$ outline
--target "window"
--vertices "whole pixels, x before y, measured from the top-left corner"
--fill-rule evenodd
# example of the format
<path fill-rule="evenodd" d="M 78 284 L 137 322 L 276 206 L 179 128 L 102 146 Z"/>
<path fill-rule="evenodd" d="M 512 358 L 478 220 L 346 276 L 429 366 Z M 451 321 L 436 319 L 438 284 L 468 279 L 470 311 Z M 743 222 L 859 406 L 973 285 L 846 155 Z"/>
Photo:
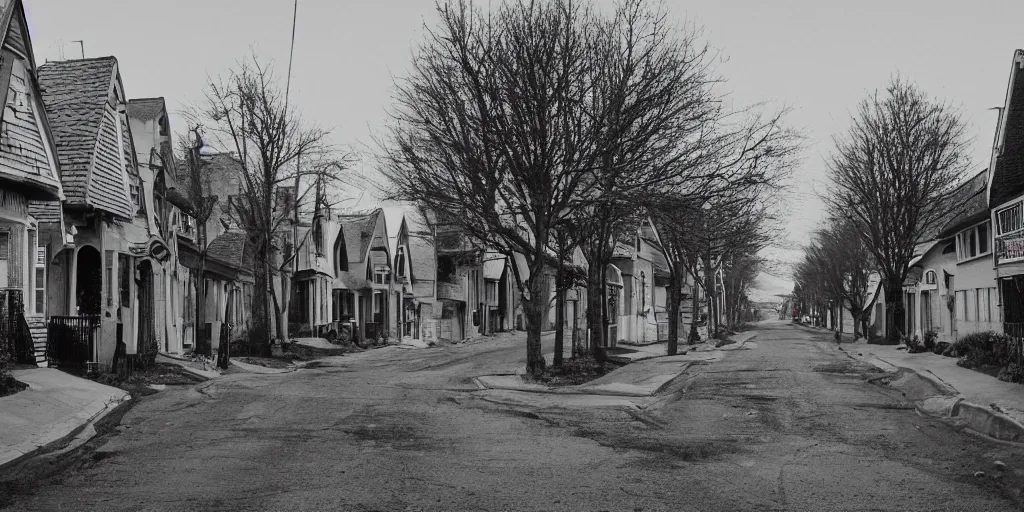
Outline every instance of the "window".
<path fill-rule="evenodd" d="M 937 284 L 936 283 L 936 275 L 935 271 L 930 270 L 926 272 L 925 277 L 925 283 L 931 285 Z"/>
<path fill-rule="evenodd" d="M 118 254 L 119 289 L 120 293 L 120 307 L 130 307 L 130 281 L 132 277 L 129 256 L 125 254 Z"/>
<path fill-rule="evenodd" d="M 985 222 L 977 226 L 972 227 L 959 233 L 956 238 L 958 261 L 964 261 L 988 254 L 990 250 L 989 235 L 989 223 Z"/>
<path fill-rule="evenodd" d="M 10 257 L 10 231 L 0 231 L 0 260 L 8 260 Z"/>
<path fill-rule="evenodd" d="M 387 267 L 381 266 L 377 266 L 374 271 L 374 283 L 379 284 L 390 284 L 390 271 Z"/>
<path fill-rule="evenodd" d="M 113 304 L 114 289 L 113 278 L 113 255 L 114 251 L 110 250 L 105 250 L 105 257 L 106 286 L 107 294 L 107 306 L 112 308 Z"/>
<path fill-rule="evenodd" d="M 35 269 L 35 281 L 34 285 L 35 293 L 35 314 L 45 314 L 45 304 L 46 292 L 45 288 L 46 278 L 46 246 L 37 246 Z"/>
<path fill-rule="evenodd" d="M 955 293 L 955 299 L 957 303 L 958 317 L 959 320 L 967 321 L 967 310 L 968 312 L 966 297 L 966 291 L 961 290 Z"/>
<path fill-rule="evenodd" d="M 1000 210 L 996 213 L 998 234 L 1002 235 L 1021 230 L 1024 226 L 1022 222 L 1022 206 L 1020 202 L 1009 207 Z"/>
<path fill-rule="evenodd" d="M 315 246 L 315 251 L 318 256 L 322 256 L 324 253 L 323 249 L 324 245 L 324 238 L 322 224 L 322 220 L 318 218 L 314 223 L 313 228 L 313 235 Z"/>
<path fill-rule="evenodd" d="M 341 272 L 347 272 L 348 270 L 347 249 L 345 243 L 344 232 L 339 231 L 334 248 L 334 252 L 335 272 L 337 276 Z"/>
<path fill-rule="evenodd" d="M 400 247 L 397 252 L 395 264 L 397 271 L 395 276 L 401 277 L 406 277 L 405 268 L 405 252 L 404 247 Z"/>

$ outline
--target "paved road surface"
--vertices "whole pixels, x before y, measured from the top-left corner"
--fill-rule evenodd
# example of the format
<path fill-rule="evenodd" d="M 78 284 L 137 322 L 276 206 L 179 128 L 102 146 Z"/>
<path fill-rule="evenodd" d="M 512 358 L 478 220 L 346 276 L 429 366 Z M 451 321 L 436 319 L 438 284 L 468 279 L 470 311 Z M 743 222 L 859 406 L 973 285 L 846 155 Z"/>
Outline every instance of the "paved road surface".
<path fill-rule="evenodd" d="M 321 367 L 282 375 L 234 375 L 193 388 L 170 389 L 142 400 L 122 420 L 123 429 L 94 449 L 83 450 L 69 470 L 21 488 L 6 501 L 11 510 L 198 510 L 353 510 L 357 511 L 480 510 L 956 510 L 1016 510 L 1008 497 L 1021 482 L 1014 464 L 1024 464 L 1022 450 L 979 439 L 909 410 L 896 392 L 865 383 L 861 375 L 871 371 L 836 351 L 826 336 L 779 323 L 766 323 L 756 343 L 728 354 L 723 360 L 693 368 L 662 396 L 636 401 L 475 390 L 471 376 L 509 371 L 521 364 L 525 350 L 513 337 L 475 345 L 417 350 L 384 349 L 327 360 Z M 991 464 L 998 458 L 1011 466 L 1000 477 Z"/>

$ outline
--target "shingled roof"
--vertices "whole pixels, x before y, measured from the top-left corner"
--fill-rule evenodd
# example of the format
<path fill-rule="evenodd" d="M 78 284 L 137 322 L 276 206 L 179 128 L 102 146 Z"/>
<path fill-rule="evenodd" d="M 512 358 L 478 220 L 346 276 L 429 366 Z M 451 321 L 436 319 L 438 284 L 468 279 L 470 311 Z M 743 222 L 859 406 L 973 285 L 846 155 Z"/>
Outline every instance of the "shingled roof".
<path fill-rule="evenodd" d="M 165 104 L 163 98 L 140 98 L 136 99 L 132 99 L 128 101 L 127 112 L 129 117 L 142 120 L 147 120 L 156 119 L 161 113 L 165 111 Z"/>
<path fill-rule="evenodd" d="M 251 252 L 247 246 L 248 237 L 243 231 L 230 230 L 224 232 L 210 243 L 207 249 L 207 256 L 217 260 L 239 270 L 247 271 L 251 270 Z"/>
<path fill-rule="evenodd" d="M 383 211 L 378 209 L 367 215 L 354 216 L 350 215 L 340 216 L 339 219 L 345 239 L 349 265 L 363 262 L 368 252 L 377 224 L 382 219 Z"/>
<path fill-rule="evenodd" d="M 997 146 L 1000 152 L 994 157 L 992 178 L 989 188 L 991 206 L 997 207 L 1024 193 L 1024 50 L 1017 49 L 1014 54 L 1005 104 L 1000 117 L 999 133 L 997 133 Z"/>
<path fill-rule="evenodd" d="M 436 259 L 434 242 L 431 237 L 424 235 L 410 233 L 408 239 L 413 281 L 432 281 L 436 280 Z"/>
<path fill-rule="evenodd" d="M 989 209 L 986 194 L 986 187 L 988 180 L 988 170 L 985 169 L 970 179 L 958 186 L 947 201 L 950 207 L 937 238 L 942 239 L 951 237 L 959 231 L 984 220 L 989 217 Z"/>
<path fill-rule="evenodd" d="M 116 119 L 107 109 L 110 87 L 116 79 L 117 60 L 113 57 L 94 58 L 46 63 L 38 68 L 41 95 L 56 144 L 63 188 L 68 204 L 99 207 L 128 218 L 132 217 L 134 212 L 123 179 L 124 165 L 119 156 L 106 154 L 118 150 L 117 144 L 130 144 L 130 138 L 123 132 L 124 141 L 109 141 L 110 136 L 116 136 Z M 95 163 L 97 156 L 101 156 L 102 166 Z"/>

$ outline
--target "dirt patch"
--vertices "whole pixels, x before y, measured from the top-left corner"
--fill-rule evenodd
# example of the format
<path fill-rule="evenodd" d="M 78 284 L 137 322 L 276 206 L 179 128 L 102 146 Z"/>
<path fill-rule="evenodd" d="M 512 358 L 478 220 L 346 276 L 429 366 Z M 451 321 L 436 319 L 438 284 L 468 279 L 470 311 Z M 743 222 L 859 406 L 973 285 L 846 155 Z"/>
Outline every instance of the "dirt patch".
<path fill-rule="evenodd" d="M 0 397 L 9 396 L 28 388 L 28 385 L 19 381 L 8 375 L 6 376 L 0 377 Z"/>
<path fill-rule="evenodd" d="M 190 373 L 177 365 L 165 363 L 156 363 L 149 367 L 137 368 L 127 376 L 114 373 L 102 373 L 88 378 L 96 382 L 126 390 L 136 396 L 147 396 L 157 392 L 150 385 L 192 385 L 206 381 L 201 377 Z"/>
<path fill-rule="evenodd" d="M 295 365 L 295 360 L 291 358 L 278 358 L 272 357 L 268 358 L 264 357 L 241 357 L 236 359 L 241 362 L 252 365 L 276 369 L 285 369 Z"/>
<path fill-rule="evenodd" d="M 549 366 L 541 374 L 532 376 L 524 376 L 523 380 L 528 383 L 536 383 L 554 387 L 573 386 L 586 383 L 601 377 L 623 366 L 610 361 L 598 362 L 592 358 L 566 359 L 561 367 Z"/>

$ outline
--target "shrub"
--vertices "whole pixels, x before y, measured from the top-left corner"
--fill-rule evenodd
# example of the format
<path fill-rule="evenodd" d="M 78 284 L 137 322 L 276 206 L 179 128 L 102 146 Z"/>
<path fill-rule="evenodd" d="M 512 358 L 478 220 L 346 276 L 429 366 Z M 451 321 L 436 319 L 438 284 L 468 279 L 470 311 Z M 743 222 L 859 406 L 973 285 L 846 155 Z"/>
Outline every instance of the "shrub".
<path fill-rule="evenodd" d="M 968 334 L 957 341 L 951 349 L 960 357 L 958 365 L 967 368 L 975 368 L 983 366 L 1005 366 L 1010 362 L 1011 340 L 1008 336 L 990 331 Z"/>
<path fill-rule="evenodd" d="M 923 338 L 923 345 L 925 350 L 930 351 L 935 351 L 938 334 L 935 330 L 930 330 L 925 332 Z"/>
<path fill-rule="evenodd" d="M 901 339 L 902 344 L 906 345 L 909 353 L 921 353 L 926 351 L 925 347 L 920 338 L 916 335 L 909 337 L 903 335 Z"/>
<path fill-rule="evenodd" d="M 1019 365 L 1011 362 L 1004 368 L 1000 371 L 997 377 L 1000 380 L 1015 383 L 1024 383 L 1024 366 Z"/>

